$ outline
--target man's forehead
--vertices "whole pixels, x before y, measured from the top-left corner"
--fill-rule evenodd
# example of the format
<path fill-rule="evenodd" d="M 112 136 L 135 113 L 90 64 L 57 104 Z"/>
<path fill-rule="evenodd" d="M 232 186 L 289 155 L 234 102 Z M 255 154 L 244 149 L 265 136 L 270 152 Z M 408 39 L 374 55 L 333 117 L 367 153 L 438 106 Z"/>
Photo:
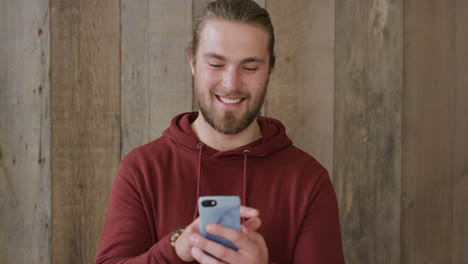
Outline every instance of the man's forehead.
<path fill-rule="evenodd" d="M 260 25 L 254 24 L 249 24 L 216 19 L 210 19 L 205 24 L 200 35 L 199 50 L 202 54 L 213 57 L 217 57 L 221 59 L 231 55 L 241 54 L 243 56 L 263 59 L 268 53 L 268 41 L 269 39 L 267 30 Z"/>

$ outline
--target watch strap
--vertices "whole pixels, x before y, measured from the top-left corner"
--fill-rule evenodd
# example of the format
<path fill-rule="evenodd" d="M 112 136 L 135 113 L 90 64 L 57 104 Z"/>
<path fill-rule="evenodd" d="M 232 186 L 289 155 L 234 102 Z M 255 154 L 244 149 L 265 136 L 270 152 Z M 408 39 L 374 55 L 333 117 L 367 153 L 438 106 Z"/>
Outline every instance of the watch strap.
<path fill-rule="evenodd" d="M 185 227 L 180 227 L 178 228 L 174 231 L 172 233 L 170 237 L 170 244 L 174 247 L 175 247 L 175 243 L 182 233 L 185 231 Z"/>

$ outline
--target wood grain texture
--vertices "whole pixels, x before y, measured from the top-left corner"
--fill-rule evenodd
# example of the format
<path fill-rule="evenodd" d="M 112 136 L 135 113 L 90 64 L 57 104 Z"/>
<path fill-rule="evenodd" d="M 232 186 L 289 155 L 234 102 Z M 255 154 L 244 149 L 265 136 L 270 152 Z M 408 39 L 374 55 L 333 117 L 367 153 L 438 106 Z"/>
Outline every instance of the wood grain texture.
<path fill-rule="evenodd" d="M 150 88 L 151 90 L 149 79 L 150 74 L 149 63 L 150 57 L 149 48 L 149 0 L 136 1 L 132 0 L 121 0 L 121 77 L 121 145 L 121 158 L 134 148 L 149 142 L 151 138 L 150 123 L 150 117 L 151 101 L 149 100 Z"/>
<path fill-rule="evenodd" d="M 455 50 L 455 85 L 454 98 L 455 102 L 454 109 L 455 112 L 454 117 L 455 121 L 454 126 L 454 154 L 453 207 L 452 232 L 452 264 L 468 264 L 468 73 L 468 36 L 467 32 L 468 20 L 468 1 L 464 0 L 457 0 L 455 6 Z"/>
<path fill-rule="evenodd" d="M 52 143 L 51 147 L 52 163 L 52 263 L 93 263 L 97 249 L 108 201 L 110 187 L 120 160 L 119 99 L 120 95 L 119 80 L 119 37 L 119 2 L 108 0 L 95 1 L 51 0 L 51 7 L 51 123 Z"/>
<path fill-rule="evenodd" d="M 403 1 L 378 0 L 374 1 L 352 1 L 336 0 L 336 31 L 334 120 L 334 157 L 335 187 L 339 203 L 346 263 L 400 263 L 400 210 L 401 174 L 401 122 L 402 108 L 401 103 L 403 84 Z"/>
<path fill-rule="evenodd" d="M 461 53 L 463 48 L 456 43 L 457 27 L 463 28 L 463 24 L 457 24 L 459 15 L 467 17 L 468 13 L 462 14 L 457 13 L 456 1 L 442 1 L 405 1 L 405 80 L 404 105 L 403 165 L 402 175 L 403 183 L 402 224 L 402 263 L 461 263 L 453 262 L 454 238 L 462 227 L 460 222 L 455 228 L 456 221 L 454 217 L 466 215 L 466 199 L 463 206 L 458 200 L 458 208 L 455 212 L 454 201 L 466 195 L 466 187 L 462 187 L 463 183 L 463 166 L 466 174 L 466 144 L 464 148 L 465 157 L 457 157 L 456 150 L 464 139 L 457 136 L 463 129 L 458 130 L 459 125 L 465 126 L 464 136 L 466 139 L 466 123 L 462 122 L 462 105 L 456 105 L 461 103 L 463 77 L 457 78 L 457 74 L 462 72 L 466 75 L 467 68 L 458 68 L 463 63 L 463 56 L 457 58 Z M 455 193 L 455 188 L 464 188 L 465 194 Z M 458 212 L 464 205 L 465 213 Z M 455 178 L 455 170 L 460 174 Z M 458 168 L 454 165 L 459 162 Z"/>
<path fill-rule="evenodd" d="M 50 158 L 49 105 L 50 99 L 49 92 L 50 85 L 48 73 L 49 67 L 49 17 L 48 0 L 5 0 L 0 2 L 0 191 L 0 263 L 50 263 L 50 236 L 51 208 L 50 199 Z"/>
<path fill-rule="evenodd" d="M 122 11 L 122 81 L 122 157 L 134 148 L 161 136 L 162 131 L 166 129 L 174 115 L 192 110 L 192 81 L 190 69 L 185 50 L 190 40 L 192 25 L 192 1 L 179 0 L 143 1 L 124 0 L 121 5 Z"/>
<path fill-rule="evenodd" d="M 270 14 L 275 28 L 277 64 L 271 76 L 265 104 L 265 115 L 280 119 L 285 125 L 288 133 L 295 145 L 317 158 L 329 171 L 333 177 L 333 117 L 334 75 L 334 20 L 335 1 L 325 0 L 290 0 L 273 1 L 265 3 Z"/>
<path fill-rule="evenodd" d="M 150 59 L 149 63 L 150 75 L 149 79 L 151 87 L 149 97 L 151 105 L 150 114 L 150 124 L 151 138 L 154 139 L 161 136 L 162 131 L 166 129 L 174 116 L 183 112 L 190 111 L 192 107 L 192 80 L 190 68 L 186 54 L 186 49 L 190 40 L 192 24 L 192 5 L 191 1 L 181 0 L 176 1 L 170 0 L 163 0 L 165 1 L 150 2 L 149 13 L 150 11 L 149 30 L 149 53 Z"/>

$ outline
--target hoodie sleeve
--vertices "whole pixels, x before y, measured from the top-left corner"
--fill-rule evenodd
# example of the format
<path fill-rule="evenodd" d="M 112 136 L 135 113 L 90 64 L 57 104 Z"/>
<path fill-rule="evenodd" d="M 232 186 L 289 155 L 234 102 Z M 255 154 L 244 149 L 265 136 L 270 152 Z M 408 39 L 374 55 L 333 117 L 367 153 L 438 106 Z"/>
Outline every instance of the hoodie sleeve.
<path fill-rule="evenodd" d="M 309 203 L 304 221 L 301 228 L 294 255 L 294 264 L 316 263 L 341 264 L 345 264 L 343 252 L 341 236 L 338 207 L 337 201 L 334 189 L 327 172 L 323 172 L 312 194 L 309 199 Z"/>
<path fill-rule="evenodd" d="M 113 184 L 106 218 L 95 263 L 98 264 L 142 264 L 175 263 L 186 264 L 176 254 L 174 248 L 170 245 L 169 238 L 170 234 L 163 237 L 153 245 L 152 242 L 151 232 L 140 194 L 130 171 L 122 161 Z"/>

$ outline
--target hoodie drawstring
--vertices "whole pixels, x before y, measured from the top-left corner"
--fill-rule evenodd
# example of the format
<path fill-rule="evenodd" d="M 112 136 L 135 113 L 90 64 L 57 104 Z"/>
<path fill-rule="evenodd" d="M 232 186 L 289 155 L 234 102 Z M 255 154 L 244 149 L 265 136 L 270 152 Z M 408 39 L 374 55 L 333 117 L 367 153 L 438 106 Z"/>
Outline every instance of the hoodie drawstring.
<path fill-rule="evenodd" d="M 197 147 L 199 150 L 198 164 L 197 183 L 197 187 L 196 202 L 193 219 L 194 221 L 197 217 L 198 211 L 198 200 L 200 196 L 201 180 L 201 169 L 202 153 L 204 145 L 203 143 L 199 143 L 198 142 Z M 247 200 L 246 196 L 247 188 L 247 161 L 248 153 L 251 151 L 247 150 L 244 150 L 243 153 L 244 157 L 243 168 L 243 178 L 242 197 L 241 204 L 245 206 L 247 205 Z"/>
<path fill-rule="evenodd" d="M 198 142 L 197 147 L 199 150 L 198 166 L 197 183 L 197 195 L 195 208 L 193 220 L 194 220 L 197 218 L 198 210 L 198 200 L 200 196 L 200 191 L 201 173 L 201 164 L 202 152 L 204 145 L 203 143 L 199 143 Z"/>
<path fill-rule="evenodd" d="M 245 150 L 243 151 L 244 157 L 243 176 L 243 182 L 242 199 L 242 204 L 245 206 L 247 206 L 246 194 L 247 188 L 247 159 L 248 153 L 251 151 L 247 150 Z"/>

